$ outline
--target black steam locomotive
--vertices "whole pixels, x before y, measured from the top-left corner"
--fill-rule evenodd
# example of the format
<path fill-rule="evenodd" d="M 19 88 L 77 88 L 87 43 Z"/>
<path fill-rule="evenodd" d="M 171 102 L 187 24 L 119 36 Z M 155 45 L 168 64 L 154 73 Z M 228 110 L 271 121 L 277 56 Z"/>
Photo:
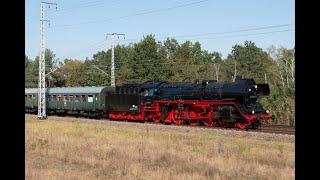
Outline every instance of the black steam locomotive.
<path fill-rule="evenodd" d="M 256 84 L 253 79 L 243 79 L 238 76 L 234 82 L 219 82 L 211 80 L 205 80 L 193 83 L 171 83 L 150 81 L 142 84 L 134 83 L 116 87 L 115 91 L 106 93 L 106 110 L 108 118 L 112 120 L 152 121 L 158 123 L 162 122 L 168 124 L 173 123 L 177 125 L 185 124 L 189 124 L 193 126 L 200 125 L 204 125 L 210 127 L 216 126 L 235 127 L 242 129 L 251 127 L 256 128 L 261 125 L 261 121 L 270 119 L 271 117 L 268 113 L 256 100 L 261 96 L 268 96 L 270 92 L 268 84 Z"/>

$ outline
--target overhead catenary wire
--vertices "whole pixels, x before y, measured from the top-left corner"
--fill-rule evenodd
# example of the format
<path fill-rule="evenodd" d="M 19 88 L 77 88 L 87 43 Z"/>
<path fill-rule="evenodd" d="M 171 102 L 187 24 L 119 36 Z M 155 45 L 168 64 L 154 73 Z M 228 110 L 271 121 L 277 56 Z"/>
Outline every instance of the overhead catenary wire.
<path fill-rule="evenodd" d="M 92 7 L 98 7 L 96 6 L 103 7 L 103 6 L 107 5 L 105 1 L 106 0 L 101 0 L 99 1 L 92 1 L 90 4 L 89 2 L 85 4 L 80 4 L 80 6 L 78 6 L 67 8 L 61 9 L 59 14 L 62 12 L 67 12 L 69 13 L 73 11 L 74 10 L 85 8 Z M 114 0 L 116 1 L 107 2 L 109 7 L 111 5 L 115 5 L 118 3 L 115 3 L 120 1 L 118 0 Z M 55 12 L 50 12 L 53 13 Z M 103 5 L 104 3 L 105 5 Z"/>
<path fill-rule="evenodd" d="M 294 31 L 294 29 L 284 29 L 286 30 L 282 30 L 263 32 L 255 33 L 241 34 L 225 36 L 209 37 L 200 38 L 192 39 L 184 39 L 187 40 L 207 40 L 216 39 L 233 38 L 242 37 L 258 35 L 270 34 L 279 33 L 283 32 Z M 205 33 L 202 35 L 209 34 L 213 34 L 217 35 L 220 34 L 224 34 L 236 32 L 240 32 L 256 30 L 268 29 L 278 27 L 282 27 L 282 25 L 275 25 L 273 26 L 269 26 L 261 27 L 246 29 L 231 31 L 225 32 L 221 32 Z M 129 38 L 131 39 L 126 39 L 121 41 L 130 41 L 132 42 L 129 43 L 135 43 L 133 41 L 137 41 L 142 39 L 140 38 Z M 171 38 L 180 37 L 182 36 L 171 36 Z M 201 34 L 195 34 L 198 36 Z M 82 52 L 81 54 L 85 53 L 82 51 L 81 51 Z M 193 37 L 193 35 L 192 35 L 189 37 Z M 183 35 L 184 38 L 186 35 Z M 101 43 L 100 41 L 99 43 Z"/>
<path fill-rule="evenodd" d="M 141 65 L 146 63 L 143 62 L 148 62 L 152 64 L 156 63 L 158 65 L 171 65 L 176 62 L 171 60 L 167 60 L 159 59 L 158 60 L 152 59 L 142 59 L 144 60 L 133 61 L 132 63 L 136 65 Z M 227 38 L 235 37 L 246 36 L 255 35 L 259 35 L 268 34 L 284 32 L 288 31 L 292 31 L 295 29 L 285 29 L 287 30 L 273 31 L 259 33 L 245 34 L 230 36 L 223 36 L 212 38 L 205 38 L 208 39 Z M 119 67 L 121 63 L 119 65 L 117 62 L 115 70 L 121 68 Z"/>
<path fill-rule="evenodd" d="M 250 28 L 242 29 L 230 31 L 213 32 L 197 34 L 181 35 L 170 35 L 165 37 L 169 38 L 173 38 L 190 37 L 194 37 L 210 35 L 228 34 L 232 33 L 241 32 L 254 31 L 258 30 L 271 29 L 282 27 L 292 26 L 295 24 L 281 24 L 277 25 L 265 26 Z M 128 39 L 123 40 L 125 41 L 131 41 L 138 40 L 141 38 L 132 38 Z M 163 37 L 165 36 L 156 36 L 160 38 Z"/>
<path fill-rule="evenodd" d="M 81 1 L 78 3 L 82 4 L 86 4 L 84 5 L 88 4 L 92 4 L 99 3 L 104 1 L 106 0 L 93 0 L 91 1 Z"/>
<path fill-rule="evenodd" d="M 229 34 L 239 32 L 254 31 L 266 29 L 271 29 L 289 26 L 293 26 L 295 24 L 291 23 L 286 23 L 288 24 L 283 24 L 267 26 L 257 27 L 242 29 L 229 31 L 221 32 L 213 32 L 197 34 L 181 35 L 168 36 L 168 38 L 175 38 L 190 37 L 194 37 L 210 35 Z M 228 36 L 209 37 L 193 39 L 185 39 L 188 40 L 196 40 L 217 39 L 226 38 L 237 37 L 254 35 L 265 34 L 276 33 L 281 32 L 292 31 L 292 29 L 285 29 L 287 30 L 275 31 L 265 32 L 261 33 L 249 34 L 244 34 Z M 140 40 L 142 38 L 128 38 L 130 39 L 121 40 L 127 42 Z M 83 51 L 81 51 L 81 54 L 86 53 Z M 102 44 L 98 47 L 103 46 L 103 44 Z M 104 41 L 102 41 L 98 43 L 102 43 Z M 75 54 L 79 54 L 77 53 L 72 53 Z M 162 36 L 157 36 L 160 37 Z"/>
<path fill-rule="evenodd" d="M 111 6 L 117 5 L 120 0 L 116 0 L 106 3 L 106 0 L 99 0 L 95 1 L 91 1 L 86 3 L 80 3 L 79 6 L 75 6 L 68 8 L 63 8 L 58 10 L 60 11 L 48 11 L 47 13 L 51 15 L 63 15 L 71 13 L 75 10 L 86 8 L 93 7 L 98 7 L 96 6 L 102 7 L 106 5 Z M 27 18 L 25 21 L 25 23 L 29 23 L 35 21 L 33 20 L 37 18 L 36 16 L 33 16 L 33 18 Z"/>
<path fill-rule="evenodd" d="M 249 28 L 237 30 L 230 31 L 218 32 L 211 32 L 209 33 L 195 34 L 184 35 L 172 36 L 176 38 L 183 37 L 194 37 L 210 35 L 227 34 L 239 32 L 253 31 L 257 30 L 270 29 L 282 27 L 293 26 L 294 24 L 292 23 L 290 24 L 282 24 L 269 26 L 265 26 L 259 27 Z"/>
<path fill-rule="evenodd" d="M 291 24 L 285 24 L 283 25 L 279 25 L 267 27 L 247 29 L 234 31 L 224 32 L 205 33 L 203 34 L 182 35 L 176 36 L 168 36 L 171 37 L 179 38 L 184 37 L 193 37 L 209 35 L 218 34 L 225 34 L 229 33 L 238 32 L 254 30 L 258 30 L 262 29 L 273 28 L 282 26 L 293 25 Z M 200 1 L 189 3 L 184 4 L 172 7 L 166 8 L 166 9 L 170 9 L 168 10 L 175 8 L 187 6 L 197 3 L 202 3 L 200 2 L 209 1 L 207 0 L 202 0 L 204 1 Z M 92 0 L 94 1 L 89 1 L 82 4 L 89 4 L 102 2 L 104 0 Z M 159 10 L 152 10 L 154 11 L 150 11 L 141 13 L 137 13 L 136 15 L 148 13 L 151 13 L 159 11 Z M 134 40 L 136 39 L 128 39 L 124 41 Z M 160 9 L 160 10 L 164 10 L 165 9 Z M 123 18 L 125 17 L 120 17 Z M 28 21 L 27 19 L 26 21 Z"/>
<path fill-rule="evenodd" d="M 67 57 L 74 56 L 81 54 L 88 53 L 90 51 L 96 50 L 96 48 L 99 48 L 105 46 L 105 40 L 101 41 L 100 41 L 96 43 L 92 43 L 90 46 L 90 50 L 82 49 L 75 52 L 70 55 L 66 55 L 61 58 L 62 59 L 67 59 Z"/>
<path fill-rule="evenodd" d="M 277 33 L 281 32 L 294 31 L 294 29 L 286 29 L 284 30 L 273 31 L 258 33 L 245 34 L 235 35 L 226 36 L 210 37 L 203 38 L 191 39 L 187 39 L 190 40 L 205 40 L 214 39 L 227 38 L 242 37 L 256 35 L 270 34 Z"/>
<path fill-rule="evenodd" d="M 152 10 L 142 12 L 138 13 L 130 14 L 128 15 L 111 18 L 103 19 L 99 20 L 95 20 L 78 23 L 74 24 L 64 25 L 58 25 L 52 27 L 57 28 L 69 27 L 83 25 L 97 23 L 101 23 L 110 21 L 115 20 L 123 19 L 131 17 L 143 15 L 155 13 L 160 12 L 168 11 L 179 8 L 190 6 L 206 2 L 206 1 L 210 1 L 208 0 L 203 0 L 194 2 L 188 3 L 186 3 L 178 5 L 165 8 Z"/>

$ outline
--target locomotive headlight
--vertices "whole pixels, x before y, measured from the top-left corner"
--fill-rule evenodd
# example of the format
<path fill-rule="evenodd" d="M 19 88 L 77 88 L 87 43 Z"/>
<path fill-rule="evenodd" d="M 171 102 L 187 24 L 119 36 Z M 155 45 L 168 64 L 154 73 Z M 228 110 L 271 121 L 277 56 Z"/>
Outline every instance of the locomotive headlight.
<path fill-rule="evenodd" d="M 250 87 L 249 89 L 248 89 L 250 93 L 251 91 Z"/>
<path fill-rule="evenodd" d="M 269 113 L 269 110 L 266 110 L 266 113 Z"/>
<path fill-rule="evenodd" d="M 256 113 L 254 112 L 256 111 L 252 110 L 252 114 Z"/>
<path fill-rule="evenodd" d="M 257 85 L 254 85 L 255 89 L 257 89 Z"/>

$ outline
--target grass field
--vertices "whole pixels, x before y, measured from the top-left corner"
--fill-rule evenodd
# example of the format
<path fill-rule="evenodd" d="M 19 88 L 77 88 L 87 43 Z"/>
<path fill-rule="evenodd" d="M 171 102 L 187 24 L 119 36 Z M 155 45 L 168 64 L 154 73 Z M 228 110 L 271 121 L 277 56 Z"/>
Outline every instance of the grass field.
<path fill-rule="evenodd" d="M 26 116 L 26 179 L 159 179 L 163 180 L 168 179 L 294 179 L 295 164 L 294 153 L 294 143 L 261 140 L 237 137 L 228 137 L 212 133 L 200 133 L 192 130 L 185 132 L 174 130 L 163 130 L 154 128 L 116 125 L 111 126 L 105 123 L 97 121 L 82 121 L 76 120 L 68 121 L 53 119 L 42 121 L 36 120 L 36 116 Z"/>

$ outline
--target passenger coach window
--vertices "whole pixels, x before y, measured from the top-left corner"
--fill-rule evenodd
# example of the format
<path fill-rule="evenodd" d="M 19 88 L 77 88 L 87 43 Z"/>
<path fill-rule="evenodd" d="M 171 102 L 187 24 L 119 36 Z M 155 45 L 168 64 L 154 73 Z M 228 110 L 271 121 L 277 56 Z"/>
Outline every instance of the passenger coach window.
<path fill-rule="evenodd" d="M 69 95 L 69 101 L 72 102 L 74 101 L 74 96 L 73 95 Z"/>
<path fill-rule="evenodd" d="M 93 95 L 88 95 L 88 102 L 93 102 Z"/>
<path fill-rule="evenodd" d="M 81 96 L 77 95 L 75 97 L 75 102 L 80 102 L 81 100 L 80 101 L 80 97 Z"/>
<path fill-rule="evenodd" d="M 58 95 L 57 98 L 58 101 L 62 101 L 62 99 L 61 95 Z"/>
<path fill-rule="evenodd" d="M 84 95 L 82 95 L 81 102 L 86 102 L 87 100 L 86 101 L 86 96 Z"/>

